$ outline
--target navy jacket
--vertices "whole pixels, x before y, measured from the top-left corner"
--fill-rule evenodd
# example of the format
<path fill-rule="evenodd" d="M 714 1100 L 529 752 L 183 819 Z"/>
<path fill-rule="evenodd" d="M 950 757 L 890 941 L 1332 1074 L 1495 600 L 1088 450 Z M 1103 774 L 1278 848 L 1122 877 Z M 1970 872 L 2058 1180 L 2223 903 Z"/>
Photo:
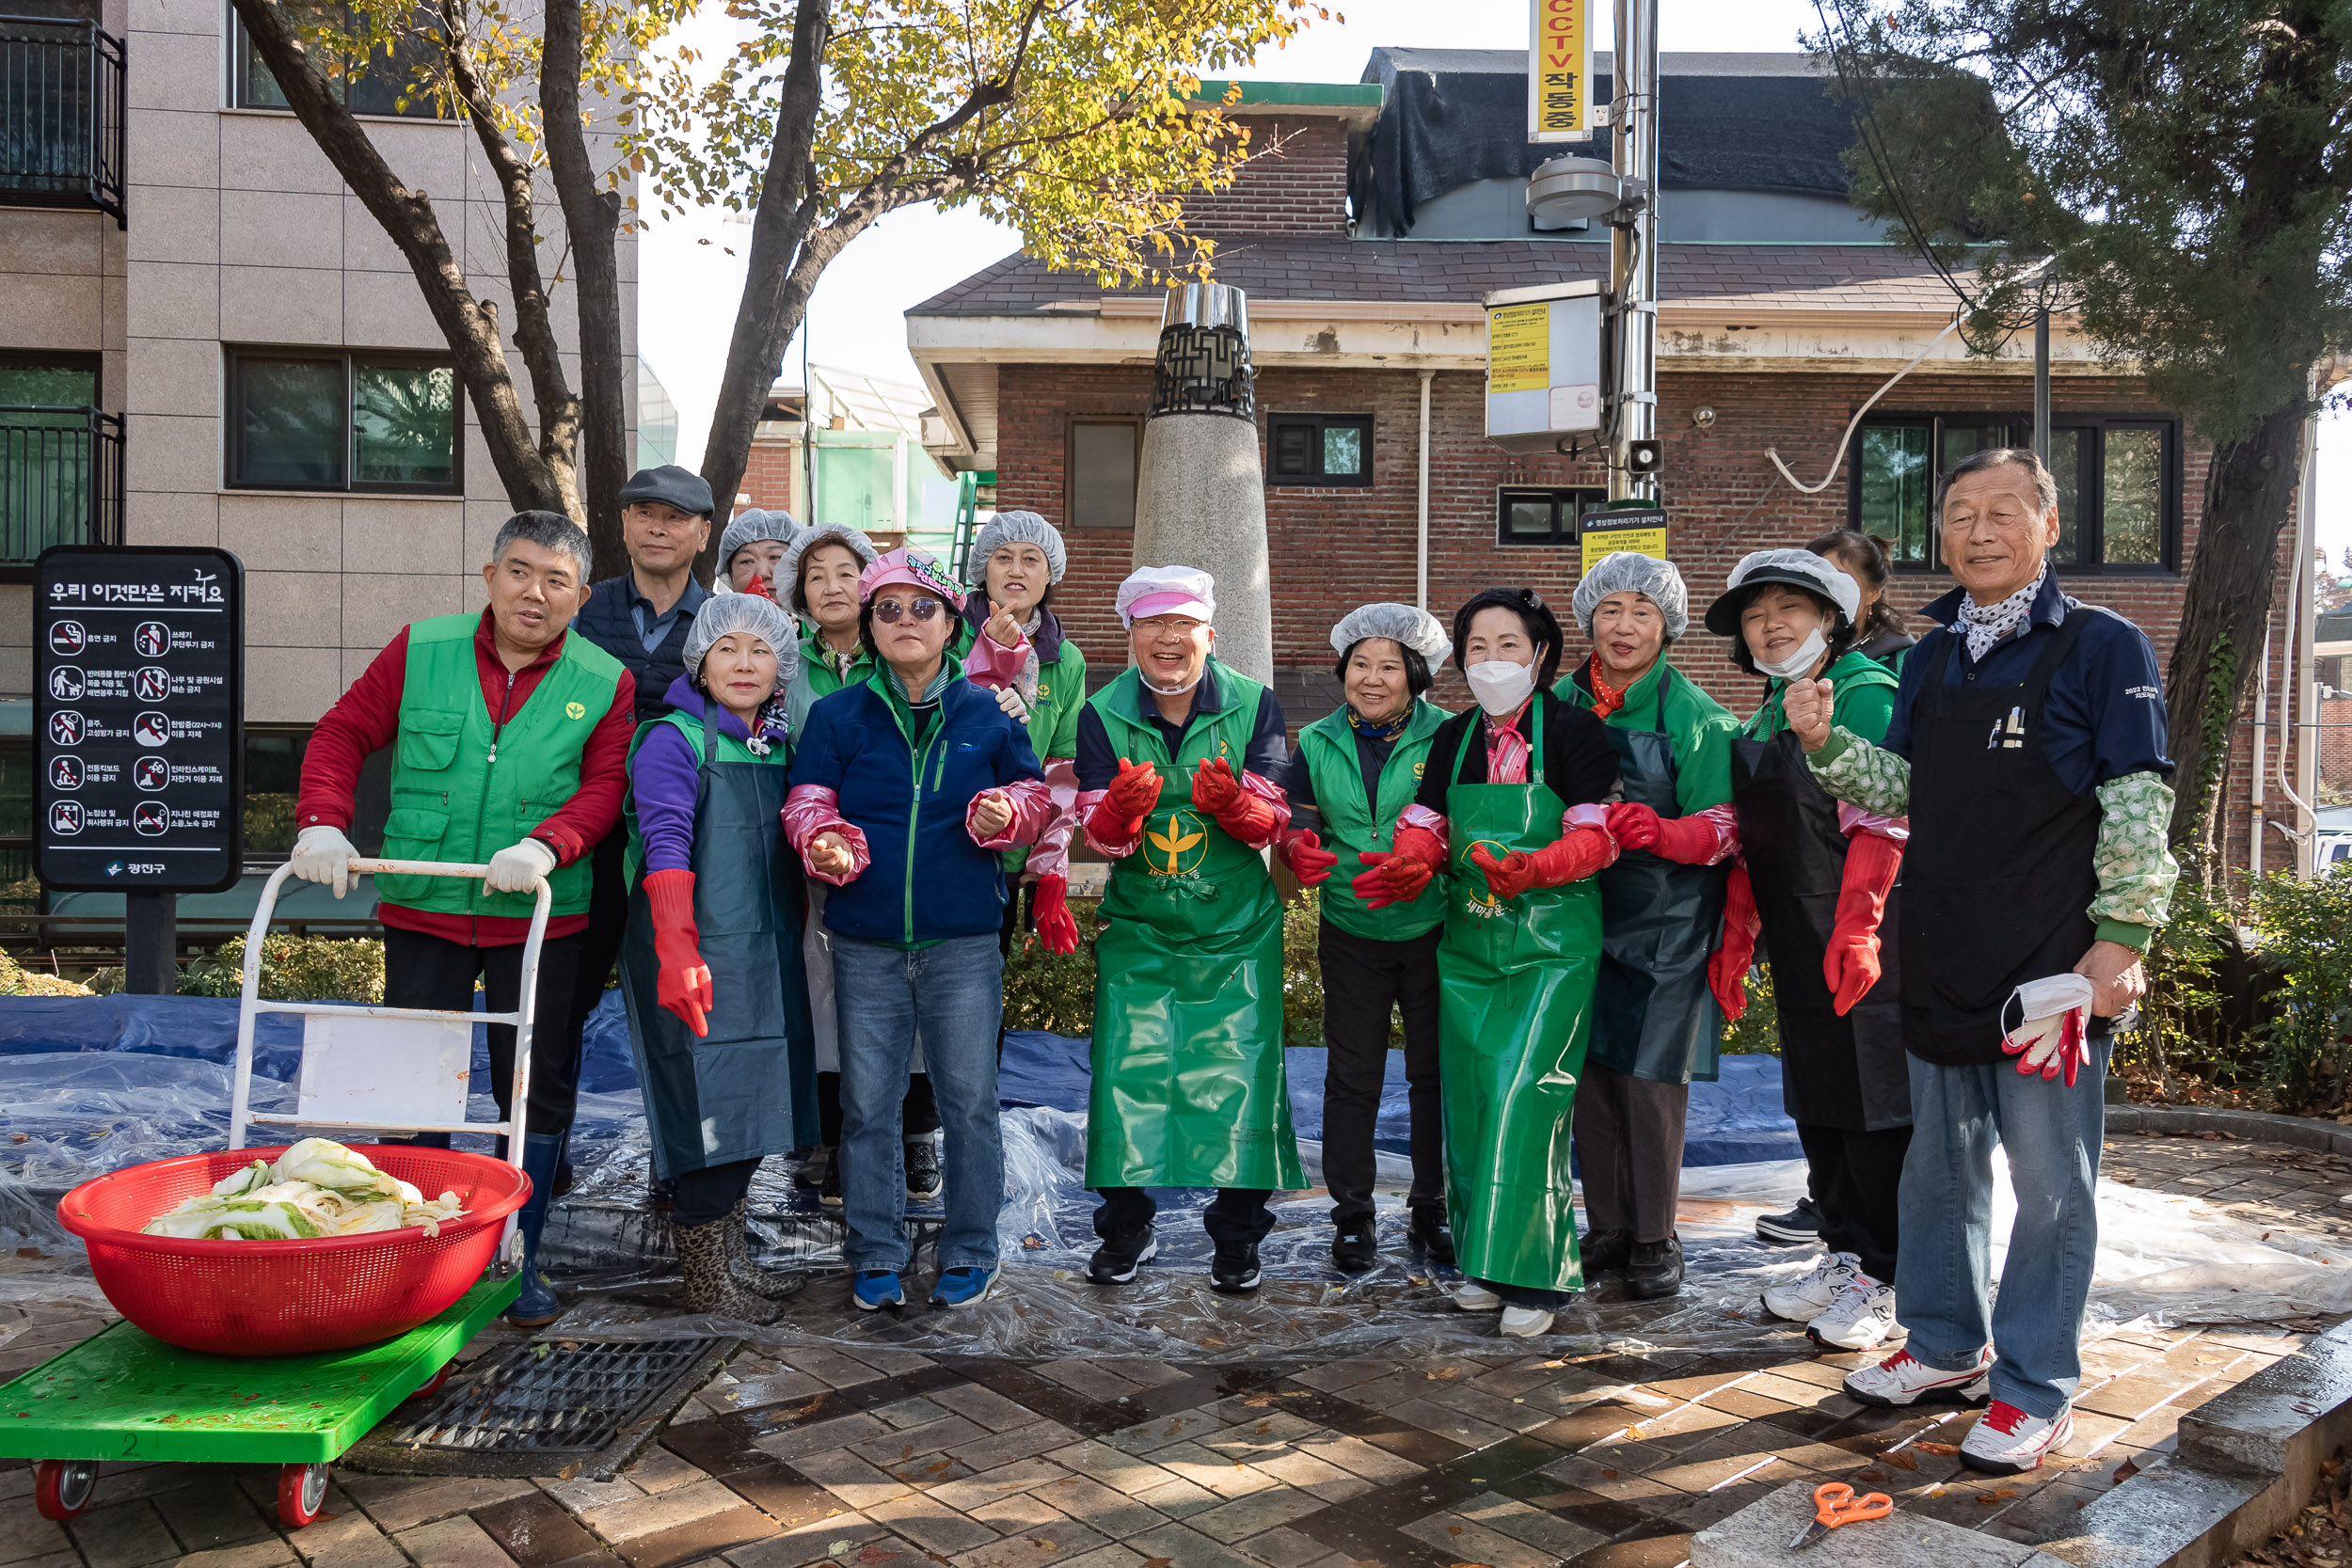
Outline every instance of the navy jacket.
<path fill-rule="evenodd" d="M 993 693 L 961 678 L 948 681 L 919 751 L 910 746 L 891 700 L 882 689 L 887 671 L 819 699 L 810 709 L 805 735 L 797 743 L 790 772 L 791 786 L 817 785 L 834 792 L 842 817 L 865 834 L 870 863 L 854 880 L 827 892 L 823 921 L 834 932 L 869 942 L 906 947 L 1000 930 L 1005 898 L 1001 856 L 974 843 L 964 816 L 973 800 L 988 789 L 1042 776 L 1025 727 L 1000 710 Z"/>
<path fill-rule="evenodd" d="M 684 672 L 683 648 L 693 621 L 693 610 L 682 603 L 665 637 L 650 654 L 646 651 L 631 610 L 637 596 L 632 576 L 626 574 L 595 584 L 572 623 L 572 629 L 623 663 L 635 678 L 635 716 L 640 724 L 660 717 L 669 707 L 664 695 Z M 686 598 L 699 603 L 701 595 L 691 586 Z"/>

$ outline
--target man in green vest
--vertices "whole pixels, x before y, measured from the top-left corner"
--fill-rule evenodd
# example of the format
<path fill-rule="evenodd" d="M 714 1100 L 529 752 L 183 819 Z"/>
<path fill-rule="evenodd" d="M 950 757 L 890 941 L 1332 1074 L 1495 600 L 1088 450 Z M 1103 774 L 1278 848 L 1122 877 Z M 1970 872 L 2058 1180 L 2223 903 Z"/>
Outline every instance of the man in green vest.
<path fill-rule="evenodd" d="M 491 1011 L 516 1008 L 523 945 L 542 879 L 553 895 L 538 968 L 523 1164 L 532 1193 L 519 1218 L 526 1249 L 524 1291 L 508 1314 L 519 1325 L 550 1323 L 562 1309 L 535 1266 L 536 1248 L 575 1104 L 579 1040 L 566 1017 L 588 918 L 591 850 L 619 820 L 633 720 L 633 679 L 617 660 L 568 628 L 587 592 L 590 541 L 571 519 L 548 512 L 522 512 L 502 525 L 483 573 L 490 602 L 482 613 L 428 617 L 403 629 L 317 724 L 305 753 L 293 867 L 297 877 L 329 885 L 340 898 L 354 883 L 351 830 L 361 767 L 374 751 L 394 747 L 382 857 L 488 865 L 485 879 L 382 876 L 375 882 L 385 937 L 387 1006 L 467 1011 L 480 978 Z M 489 1027 L 493 1094 L 508 1117 L 515 1041 L 512 1028 Z"/>

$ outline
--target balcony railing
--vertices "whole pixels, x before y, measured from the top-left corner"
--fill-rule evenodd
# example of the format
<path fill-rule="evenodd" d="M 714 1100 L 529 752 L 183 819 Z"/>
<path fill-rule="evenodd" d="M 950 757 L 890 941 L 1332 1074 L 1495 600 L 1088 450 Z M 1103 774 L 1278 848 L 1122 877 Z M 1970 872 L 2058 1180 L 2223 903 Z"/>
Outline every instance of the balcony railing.
<path fill-rule="evenodd" d="M 124 111 L 125 53 L 123 42 L 102 31 L 96 24 L 0 14 L 0 204 L 88 206 L 108 213 L 124 225 L 125 115 Z"/>
<path fill-rule="evenodd" d="M 123 420 L 97 408 L 0 404 L 0 580 L 22 579 L 43 547 L 61 544 L 114 546 L 123 541 Z"/>

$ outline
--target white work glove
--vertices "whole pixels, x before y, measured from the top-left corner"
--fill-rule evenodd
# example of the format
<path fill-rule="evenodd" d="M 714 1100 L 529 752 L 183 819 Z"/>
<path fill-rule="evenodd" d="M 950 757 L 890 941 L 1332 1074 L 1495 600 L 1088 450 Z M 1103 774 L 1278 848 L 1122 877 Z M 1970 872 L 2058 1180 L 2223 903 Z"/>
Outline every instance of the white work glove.
<path fill-rule="evenodd" d="M 2087 1025 L 2094 991 L 2089 977 L 2071 974 L 2036 980 L 2017 988 L 2007 1005 L 2018 1006 L 2024 1022 L 2004 1036 L 2003 1052 L 2019 1057 L 2018 1072 L 2023 1076 L 2039 1072 L 2045 1082 L 2058 1080 L 2062 1072 L 2066 1087 L 2073 1088 L 2082 1066 L 2089 1060 Z"/>
<path fill-rule="evenodd" d="M 298 836 L 291 859 L 292 871 L 297 878 L 330 887 L 338 900 L 358 884 L 350 864 L 358 855 L 356 847 L 339 829 L 322 825 L 305 829 Z"/>
<path fill-rule="evenodd" d="M 1029 714 L 1029 707 L 1014 688 L 1009 686 L 995 691 L 997 704 L 1000 709 L 1018 723 L 1025 723 Z"/>
<path fill-rule="evenodd" d="M 553 849 L 540 840 L 527 838 L 513 846 L 499 851 L 490 858 L 485 881 L 485 890 L 492 893 L 519 894 L 532 891 L 545 876 L 556 868 L 558 858 Z"/>

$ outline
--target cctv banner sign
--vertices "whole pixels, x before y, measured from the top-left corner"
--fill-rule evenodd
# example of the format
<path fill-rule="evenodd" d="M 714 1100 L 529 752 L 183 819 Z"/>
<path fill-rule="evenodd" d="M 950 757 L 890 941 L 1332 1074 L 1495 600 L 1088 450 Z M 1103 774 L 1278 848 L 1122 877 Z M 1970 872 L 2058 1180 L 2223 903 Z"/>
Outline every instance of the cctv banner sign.
<path fill-rule="evenodd" d="M 1589 9 L 1592 0 L 1533 0 L 1529 72 L 1529 140 L 1536 143 L 1581 140 L 1591 133 L 1592 49 Z"/>

